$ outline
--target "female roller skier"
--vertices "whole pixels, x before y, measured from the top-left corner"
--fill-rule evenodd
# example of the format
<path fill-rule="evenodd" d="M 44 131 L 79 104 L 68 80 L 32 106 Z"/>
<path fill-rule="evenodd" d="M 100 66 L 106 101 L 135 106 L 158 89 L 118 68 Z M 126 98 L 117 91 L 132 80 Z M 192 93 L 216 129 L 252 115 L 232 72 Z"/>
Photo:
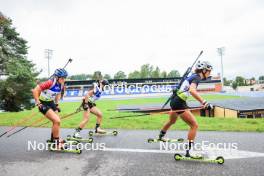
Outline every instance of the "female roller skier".
<path fill-rule="evenodd" d="M 100 128 L 102 121 L 102 113 L 99 108 L 96 107 L 95 101 L 97 101 L 101 96 L 104 90 L 105 86 L 109 84 L 107 80 L 101 80 L 96 83 L 94 83 L 92 89 L 90 89 L 82 101 L 82 105 L 84 110 L 83 117 L 83 119 L 79 125 L 75 130 L 74 134 L 73 135 L 74 138 L 82 138 L 80 134 L 80 131 L 85 127 L 89 120 L 90 114 L 91 113 L 95 115 L 96 116 L 96 120 L 95 133 L 104 134 L 106 133 L 106 131 Z"/>
<path fill-rule="evenodd" d="M 200 81 L 202 80 L 206 80 L 210 75 L 212 69 L 212 65 L 209 62 L 205 61 L 203 62 L 199 62 L 196 64 L 195 73 L 186 78 L 181 86 L 178 91 L 175 92 L 170 102 L 170 106 L 172 111 L 178 110 L 182 110 L 184 111 L 176 112 L 172 112 L 169 117 L 169 120 L 165 123 L 160 132 L 159 136 L 159 140 L 164 141 L 165 143 L 166 139 L 164 137 L 167 131 L 170 127 L 170 126 L 174 124 L 179 116 L 180 116 L 182 120 L 188 124 L 190 128 L 188 134 L 188 148 L 186 151 L 186 157 L 195 157 L 190 155 L 190 150 L 193 145 L 194 145 L 194 141 L 198 127 L 198 124 L 195 117 L 191 112 L 188 107 L 186 103 L 187 99 L 190 95 L 191 94 L 195 99 L 201 103 L 204 109 L 209 109 L 209 110 L 213 108 L 213 106 L 201 97 L 197 91 L 197 87 Z"/>
<path fill-rule="evenodd" d="M 59 104 L 58 104 L 61 97 L 61 93 L 64 89 L 65 78 L 69 75 L 65 69 L 56 69 L 53 75 L 50 79 L 45 82 L 41 83 L 35 87 L 32 91 L 36 106 L 38 106 L 40 112 L 46 116 L 53 124 L 52 123 L 51 137 L 51 141 L 55 143 L 55 144 L 58 149 L 62 148 L 62 146 L 63 140 L 60 140 L 60 118 L 58 114 L 58 112 L 60 112 Z"/>

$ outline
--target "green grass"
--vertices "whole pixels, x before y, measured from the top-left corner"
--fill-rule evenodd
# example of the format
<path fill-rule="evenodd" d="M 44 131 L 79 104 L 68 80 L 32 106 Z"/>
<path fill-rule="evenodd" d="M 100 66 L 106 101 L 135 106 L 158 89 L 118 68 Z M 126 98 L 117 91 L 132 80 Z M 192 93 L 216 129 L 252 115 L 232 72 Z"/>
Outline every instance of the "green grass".
<path fill-rule="evenodd" d="M 101 109 L 104 115 L 103 124 L 103 128 L 122 129 L 151 129 L 156 130 L 160 129 L 165 122 L 168 118 L 168 115 L 160 115 L 145 116 L 133 117 L 118 119 L 109 119 L 109 117 L 124 115 L 130 115 L 135 113 L 120 112 L 116 111 L 107 111 L 110 109 L 114 109 L 121 105 L 135 105 L 144 104 L 163 103 L 167 98 L 139 98 L 141 99 L 121 100 L 101 100 L 97 102 L 97 106 Z M 199 124 L 199 130 L 212 131 L 239 131 L 264 132 L 264 119 L 243 119 L 221 118 L 196 117 Z M 36 108 L 31 111 L 25 111 L 17 113 L 0 113 L 0 126 L 11 126 L 15 124 L 19 120 L 25 117 L 30 115 L 32 111 L 37 112 Z M 82 119 L 82 113 L 78 113 L 66 119 L 62 120 L 61 126 L 64 128 L 76 128 Z M 61 105 L 62 113 L 59 114 L 62 116 L 66 114 L 71 113 L 79 106 L 80 102 L 67 102 L 62 104 Z M 239 98 L 235 96 L 211 95 L 204 95 L 204 98 L 208 100 Z M 179 118 L 176 124 L 171 128 L 177 130 L 187 130 L 188 126 Z M 94 128 L 95 122 L 95 117 L 91 115 L 87 128 Z M 29 125 L 35 120 L 42 116 L 39 112 L 38 115 L 27 123 L 23 123 L 21 126 Z M 44 127 L 50 127 L 50 122 L 49 124 Z M 48 121 L 44 119 L 41 123 Z"/>

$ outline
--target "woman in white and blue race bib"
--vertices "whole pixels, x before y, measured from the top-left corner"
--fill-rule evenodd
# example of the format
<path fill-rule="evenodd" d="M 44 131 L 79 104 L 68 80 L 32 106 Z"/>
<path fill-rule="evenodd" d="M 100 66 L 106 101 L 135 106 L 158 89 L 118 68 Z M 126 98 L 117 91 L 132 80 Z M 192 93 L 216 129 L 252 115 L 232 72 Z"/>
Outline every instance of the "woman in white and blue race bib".
<path fill-rule="evenodd" d="M 73 135 L 74 138 L 82 138 L 80 134 L 80 131 L 85 127 L 89 120 L 90 114 L 91 113 L 95 115 L 96 116 L 96 120 L 95 133 L 104 134 L 106 133 L 106 131 L 100 128 L 102 121 L 102 113 L 98 107 L 97 109 L 95 102 L 100 99 L 104 90 L 104 87 L 109 84 L 107 80 L 101 80 L 96 83 L 93 83 L 93 84 L 92 88 L 91 88 L 83 99 L 82 101 L 82 105 L 84 110 L 83 117 L 83 119 L 79 125 L 75 130 L 74 134 Z"/>

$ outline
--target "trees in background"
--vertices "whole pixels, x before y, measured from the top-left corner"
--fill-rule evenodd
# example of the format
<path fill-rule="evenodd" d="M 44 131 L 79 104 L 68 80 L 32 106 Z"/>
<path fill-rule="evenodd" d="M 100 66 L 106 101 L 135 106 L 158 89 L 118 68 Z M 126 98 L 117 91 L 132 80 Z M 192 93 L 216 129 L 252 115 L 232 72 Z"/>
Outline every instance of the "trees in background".
<path fill-rule="evenodd" d="M 167 77 L 170 77 L 168 78 L 173 77 L 180 77 L 180 75 L 179 71 L 175 70 L 172 70 L 172 71 L 168 73 Z"/>
<path fill-rule="evenodd" d="M 237 82 L 235 81 L 233 81 L 231 85 L 234 90 L 237 90 L 238 86 Z"/>
<path fill-rule="evenodd" d="M 107 80 L 111 79 L 111 76 L 109 74 L 105 74 L 103 77 L 103 79 L 107 79 Z"/>
<path fill-rule="evenodd" d="M 73 75 L 68 77 L 68 79 L 73 80 L 87 80 L 92 79 L 92 76 L 94 75 L 88 74 L 76 74 L 78 75 Z"/>
<path fill-rule="evenodd" d="M 231 80 L 227 80 L 224 76 L 223 80 L 224 82 L 224 86 L 231 86 L 233 81 Z"/>
<path fill-rule="evenodd" d="M 95 71 L 93 74 L 92 79 L 95 80 L 99 80 L 103 79 L 103 77 L 101 71 Z"/>
<path fill-rule="evenodd" d="M 126 72 L 120 71 L 119 71 L 114 75 L 114 79 L 126 79 L 127 77 L 125 73 Z"/>
<path fill-rule="evenodd" d="M 264 82 L 264 74 L 263 76 L 259 76 L 259 83 L 263 84 Z"/>
<path fill-rule="evenodd" d="M 129 73 L 128 78 L 131 79 L 137 79 L 141 78 L 141 75 L 139 71 L 136 71 Z"/>
<path fill-rule="evenodd" d="M 140 70 L 136 70 L 132 72 L 131 71 L 128 75 L 128 77 L 125 72 L 121 70 L 114 74 L 114 79 L 127 79 L 127 78 L 131 79 L 150 78 L 167 78 L 180 77 L 180 73 L 176 70 L 171 70 L 168 74 L 166 71 L 162 71 L 162 73 L 160 69 L 158 66 L 155 67 L 149 64 L 145 64 L 140 67 Z M 68 78 L 71 80 L 86 80 L 91 79 L 96 80 L 104 78 L 105 79 L 111 79 L 111 77 L 109 74 L 105 74 L 103 77 L 101 71 L 95 71 L 92 75 L 88 74 L 83 74 L 73 75 Z"/>
<path fill-rule="evenodd" d="M 245 86 L 246 85 L 245 80 L 246 79 L 241 76 L 237 76 L 235 79 L 236 82 L 238 86 Z"/>
<path fill-rule="evenodd" d="M 165 71 L 161 71 L 158 66 L 155 67 L 149 64 L 145 64 L 140 67 L 140 70 L 136 70 L 133 72 L 129 73 L 128 78 L 132 79 L 139 78 L 160 78 L 175 77 L 179 77 L 180 75 L 178 71 L 177 70 L 173 70 L 169 72 L 169 74 Z"/>
<path fill-rule="evenodd" d="M 6 111 L 20 111 L 24 109 L 29 109 L 34 106 L 31 101 L 32 97 L 31 89 L 36 85 L 36 77 L 40 74 L 36 71 L 35 66 L 32 62 L 27 59 L 27 49 L 28 51 L 27 41 L 21 37 L 14 27 L 12 27 L 12 23 L 11 19 L 5 17 L 0 13 L 0 72 L 1 70 L 0 79 L 0 108 Z"/>

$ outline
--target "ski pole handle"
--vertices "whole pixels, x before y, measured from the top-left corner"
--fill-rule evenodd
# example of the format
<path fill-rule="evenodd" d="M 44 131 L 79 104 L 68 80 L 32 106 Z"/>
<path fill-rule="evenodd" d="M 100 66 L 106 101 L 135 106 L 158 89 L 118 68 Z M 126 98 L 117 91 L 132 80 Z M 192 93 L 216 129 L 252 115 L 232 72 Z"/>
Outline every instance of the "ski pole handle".
<path fill-rule="evenodd" d="M 64 70 L 66 68 L 68 64 L 72 62 L 72 59 L 70 58 L 63 68 Z"/>

